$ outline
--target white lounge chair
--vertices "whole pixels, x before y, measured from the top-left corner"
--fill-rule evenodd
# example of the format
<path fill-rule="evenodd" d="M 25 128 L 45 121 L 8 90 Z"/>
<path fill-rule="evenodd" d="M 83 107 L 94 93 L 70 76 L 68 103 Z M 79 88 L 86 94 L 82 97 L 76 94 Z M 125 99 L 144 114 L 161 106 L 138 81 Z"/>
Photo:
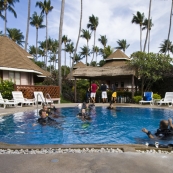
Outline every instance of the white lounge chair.
<path fill-rule="evenodd" d="M 144 96 L 143 100 L 139 101 L 139 104 L 148 103 L 150 103 L 150 105 L 153 105 L 153 92 L 144 92 Z"/>
<path fill-rule="evenodd" d="M 160 106 L 163 104 L 167 104 L 170 108 L 172 106 L 173 102 L 173 92 L 166 92 L 165 95 L 165 97 L 158 101 L 156 101 L 157 105 Z"/>
<path fill-rule="evenodd" d="M 13 100 L 3 99 L 2 95 L 1 94 L 0 92 L 0 105 L 3 105 L 4 110 L 7 106 L 15 106 L 18 104 Z"/>
<path fill-rule="evenodd" d="M 21 108 L 24 104 L 27 105 L 34 105 L 35 101 L 34 103 L 34 99 L 30 99 L 24 98 L 23 93 L 20 91 L 12 91 L 12 93 L 14 101 L 18 103 L 19 104 L 21 104 Z"/>
<path fill-rule="evenodd" d="M 50 104 L 48 103 L 53 103 L 53 101 L 51 99 L 49 94 L 46 96 L 49 96 L 49 98 L 44 97 L 43 92 L 41 91 L 35 91 L 34 94 L 35 100 L 35 104 L 39 104 L 39 102 L 42 106 L 43 103 Z"/>

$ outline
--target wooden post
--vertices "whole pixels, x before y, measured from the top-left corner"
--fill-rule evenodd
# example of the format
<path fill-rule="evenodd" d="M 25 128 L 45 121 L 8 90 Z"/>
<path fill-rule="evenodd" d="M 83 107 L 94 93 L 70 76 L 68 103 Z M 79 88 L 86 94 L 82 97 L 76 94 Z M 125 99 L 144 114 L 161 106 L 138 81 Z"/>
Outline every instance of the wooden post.
<path fill-rule="evenodd" d="M 132 75 L 132 99 L 134 96 L 134 75 Z"/>
<path fill-rule="evenodd" d="M 74 86 L 75 84 L 74 89 L 75 101 L 76 104 L 76 79 L 75 77 L 75 81 Z"/>

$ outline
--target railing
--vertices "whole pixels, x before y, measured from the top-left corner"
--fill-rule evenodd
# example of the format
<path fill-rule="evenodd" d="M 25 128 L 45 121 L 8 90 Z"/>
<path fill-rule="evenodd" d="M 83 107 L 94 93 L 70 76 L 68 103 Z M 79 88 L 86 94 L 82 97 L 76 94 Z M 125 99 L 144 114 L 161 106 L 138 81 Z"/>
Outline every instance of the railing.
<path fill-rule="evenodd" d="M 42 91 L 44 96 L 45 95 L 47 94 L 45 93 L 49 93 L 50 97 L 53 98 L 60 98 L 60 90 L 59 86 L 47 86 L 31 85 L 14 85 L 14 91 L 22 91 L 23 94 L 25 98 L 32 99 L 34 98 L 34 91 Z"/>

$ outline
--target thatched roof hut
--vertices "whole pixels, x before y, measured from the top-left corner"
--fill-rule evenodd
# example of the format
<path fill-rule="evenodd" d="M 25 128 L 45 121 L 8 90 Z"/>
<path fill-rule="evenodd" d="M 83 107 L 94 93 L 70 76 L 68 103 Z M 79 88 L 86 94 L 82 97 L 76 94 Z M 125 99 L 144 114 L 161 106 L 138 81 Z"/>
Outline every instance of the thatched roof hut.
<path fill-rule="evenodd" d="M 23 72 L 28 72 L 33 73 L 40 77 L 43 77 L 50 76 L 50 73 L 42 69 L 38 66 L 31 60 L 32 56 L 26 51 L 9 38 L 5 36 L 0 36 L 0 70 L 9 70 Z"/>

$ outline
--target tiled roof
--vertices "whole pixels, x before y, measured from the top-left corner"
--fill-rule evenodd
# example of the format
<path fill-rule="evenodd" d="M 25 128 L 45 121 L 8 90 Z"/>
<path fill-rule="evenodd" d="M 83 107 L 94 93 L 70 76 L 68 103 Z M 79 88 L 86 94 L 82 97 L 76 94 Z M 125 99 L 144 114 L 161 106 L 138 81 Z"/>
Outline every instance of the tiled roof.
<path fill-rule="evenodd" d="M 20 71 L 30 71 L 34 73 L 36 73 L 42 76 L 49 76 L 50 74 L 49 72 L 45 71 L 38 66 L 27 57 L 31 55 L 14 42 L 12 40 L 5 36 L 0 36 L 0 69 L 9 68 L 17 69 Z"/>

